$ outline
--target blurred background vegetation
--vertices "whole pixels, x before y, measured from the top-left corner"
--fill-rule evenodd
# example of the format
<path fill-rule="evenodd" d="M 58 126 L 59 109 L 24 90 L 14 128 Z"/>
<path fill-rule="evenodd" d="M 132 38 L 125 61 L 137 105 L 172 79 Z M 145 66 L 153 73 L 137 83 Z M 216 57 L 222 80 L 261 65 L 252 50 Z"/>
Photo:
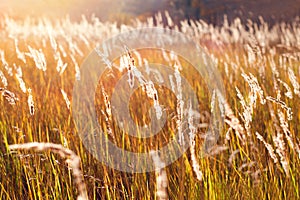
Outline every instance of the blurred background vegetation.
<path fill-rule="evenodd" d="M 217 25 L 222 25 L 224 15 L 227 15 L 229 22 L 238 16 L 242 20 L 250 19 L 255 22 L 259 22 L 259 16 L 262 16 L 264 20 L 270 24 L 280 21 L 288 22 L 300 15 L 300 0 L 250 0 L 252 1 L 244 0 L 28 0 L 24 1 L 20 0 L 0 0 L 1 15 L 7 13 L 11 16 L 17 18 L 21 18 L 29 15 L 57 17 L 68 15 L 75 20 L 80 19 L 83 14 L 87 16 L 94 14 L 102 20 L 116 21 L 120 23 L 127 23 L 136 18 L 143 20 L 159 12 L 168 11 L 175 22 L 178 22 L 183 19 L 202 19 L 207 22 Z"/>

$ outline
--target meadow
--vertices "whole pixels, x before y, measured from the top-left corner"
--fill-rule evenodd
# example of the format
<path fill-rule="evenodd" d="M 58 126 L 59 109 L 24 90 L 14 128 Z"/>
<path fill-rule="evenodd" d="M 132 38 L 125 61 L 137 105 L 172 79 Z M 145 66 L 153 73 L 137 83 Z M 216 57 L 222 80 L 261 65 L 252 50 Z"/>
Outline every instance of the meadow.
<path fill-rule="evenodd" d="M 224 20 L 223 26 L 216 27 L 203 21 L 181 21 L 180 25 L 174 25 L 168 14 L 158 15 L 145 21 L 134 20 L 128 25 L 101 21 L 95 17 L 87 18 L 83 16 L 81 20 L 76 22 L 67 17 L 59 20 L 52 20 L 45 18 L 29 18 L 18 20 L 5 16 L 0 18 L 0 153 L 0 199 L 18 200 L 23 199 L 191 199 L 300 199 L 300 111 L 300 18 L 295 18 L 291 24 L 279 23 L 271 27 L 260 17 L 260 23 L 255 23 L 249 20 L 245 25 L 237 17 L 231 24 Z M 162 27 L 179 31 L 194 39 L 207 53 L 213 61 L 220 74 L 225 91 L 225 95 L 220 103 L 224 108 L 224 125 L 220 132 L 217 144 L 204 156 L 202 155 L 203 135 L 207 129 L 211 116 L 211 99 L 200 78 L 183 70 L 189 66 L 182 62 L 182 72 L 187 79 L 193 79 L 195 90 L 201 103 L 200 123 L 195 126 L 190 148 L 177 160 L 165 168 L 155 172 L 141 173 L 125 173 L 106 166 L 93 157 L 85 148 L 78 134 L 72 115 L 72 92 L 75 81 L 80 78 L 80 68 L 84 60 L 95 47 L 111 36 L 141 27 Z M 113 84 L 120 75 L 116 71 L 116 76 L 99 81 L 95 103 L 98 110 L 99 125 L 103 126 L 111 140 L 123 148 L 141 152 L 157 148 L 166 143 L 178 128 L 178 104 L 174 95 L 163 88 L 155 86 L 158 97 L 164 95 L 163 104 L 170 109 L 169 114 L 177 119 L 166 124 L 161 134 L 145 141 L 129 137 L 116 126 L 110 117 L 108 106 Z M 148 124 L 149 118 L 145 112 L 155 101 L 151 97 L 148 103 L 141 104 L 147 97 L 146 92 L 140 88 L 134 94 L 130 101 L 130 108 L 135 123 Z M 158 164 L 164 160 L 153 155 L 153 161 Z M 138 61 L 138 56 L 128 54 L 129 60 Z M 142 56 L 154 57 L 146 53 L 140 52 Z M 102 91 L 102 86 L 108 88 L 106 92 Z M 163 63 L 163 57 L 157 58 Z"/>

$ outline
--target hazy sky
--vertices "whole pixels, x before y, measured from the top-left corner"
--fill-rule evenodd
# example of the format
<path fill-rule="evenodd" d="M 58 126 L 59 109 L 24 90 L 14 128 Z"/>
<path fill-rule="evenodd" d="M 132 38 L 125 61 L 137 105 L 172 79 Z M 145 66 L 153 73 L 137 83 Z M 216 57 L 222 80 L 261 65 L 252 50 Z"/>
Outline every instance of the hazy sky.
<path fill-rule="evenodd" d="M 95 13 L 104 19 L 108 19 L 110 16 L 125 15 L 131 15 L 144 13 L 151 12 L 158 10 L 165 0 L 0 0 L 0 7 L 1 13 L 8 13 L 13 16 L 19 17 L 23 17 L 27 15 L 33 15 L 37 16 L 41 15 L 56 16 L 62 16 L 68 14 L 75 16 L 79 16 L 82 14 L 88 14 Z"/>
<path fill-rule="evenodd" d="M 77 15 L 85 14 L 93 12 L 101 12 L 105 15 L 109 14 L 109 12 L 113 10 L 115 11 L 120 10 L 120 0 L 110 0 L 112 1 L 106 0 L 0 0 L 0 5 L 1 13 L 9 13 L 10 15 L 22 17 L 28 15 L 35 15 L 62 16 L 66 14 Z"/>
<path fill-rule="evenodd" d="M 2 12 L 8 13 L 12 15 L 15 15 L 24 16 L 29 14 L 33 14 L 40 15 L 38 14 L 59 13 L 67 12 L 73 7 L 72 3 L 73 1 L 73 4 L 78 4 L 80 0 L 59 0 L 61 1 L 55 0 L 0 0 L 0 5 Z"/>
<path fill-rule="evenodd" d="M 86 15 L 88 18 L 93 13 L 103 21 L 108 20 L 119 21 L 120 23 L 129 22 L 132 17 L 137 17 L 144 18 L 150 16 L 158 11 L 162 11 L 168 7 L 167 3 L 165 3 L 170 0 L 0 0 L 0 15 L 7 12 L 11 17 L 22 18 L 28 15 L 35 16 L 39 16 L 44 15 L 52 17 L 61 17 L 69 14 L 72 19 L 80 19 L 82 14 Z M 274 21 L 284 19 L 289 19 L 299 15 L 300 9 L 300 0 L 257 0 L 253 1 L 249 0 L 204 0 L 206 3 L 206 7 L 202 8 L 202 11 L 209 11 L 207 12 L 201 12 L 201 18 L 212 23 L 221 23 L 224 21 L 221 18 L 225 13 L 231 20 L 238 16 L 243 19 L 250 18 L 256 20 L 261 15 L 267 21 Z M 192 17 L 196 11 L 188 8 L 186 10 L 177 8 L 169 11 L 173 19 L 182 19 L 185 17 Z M 216 18 L 215 14 L 217 14 L 221 17 Z"/>

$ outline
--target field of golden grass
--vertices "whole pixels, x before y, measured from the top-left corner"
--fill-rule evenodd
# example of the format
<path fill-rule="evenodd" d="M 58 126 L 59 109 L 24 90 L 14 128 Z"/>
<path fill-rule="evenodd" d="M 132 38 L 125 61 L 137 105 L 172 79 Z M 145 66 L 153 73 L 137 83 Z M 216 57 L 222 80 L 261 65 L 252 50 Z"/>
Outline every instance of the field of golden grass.
<path fill-rule="evenodd" d="M 281 23 L 270 27 L 261 19 L 261 25 L 252 23 L 242 24 L 238 18 L 231 24 L 225 21 L 223 27 L 215 27 L 202 21 L 182 21 L 180 27 L 174 25 L 168 15 L 164 16 L 168 23 L 164 24 L 160 14 L 146 22 L 135 21 L 130 25 L 120 25 L 102 22 L 94 17 L 88 20 L 84 16 L 80 22 L 74 22 L 67 18 L 55 21 L 51 21 L 45 18 L 39 19 L 28 18 L 23 20 L 15 20 L 9 17 L 0 18 L 0 107 L 0 199 L 103 199 L 290 199 L 300 199 L 300 141 L 299 137 L 300 127 L 300 20 L 296 19 L 290 24 Z M 207 94 L 207 89 L 196 89 L 201 102 L 201 124 L 196 126 L 191 147 L 175 162 L 160 171 L 144 173 L 127 173 L 118 171 L 104 165 L 87 152 L 80 139 L 72 117 L 71 107 L 73 85 L 80 76 L 80 66 L 94 47 L 114 35 L 141 27 L 151 26 L 170 28 L 181 32 L 194 39 L 209 54 L 221 76 L 225 91 L 225 97 L 220 103 L 224 108 L 224 125 L 217 143 L 205 157 L 201 155 L 202 137 L 207 128 L 210 118 L 211 97 Z M 99 110 L 107 110 L 98 114 L 100 123 L 110 135 L 110 139 L 123 148 L 139 151 L 148 151 L 167 142 L 166 137 L 171 137 L 178 124 L 170 122 L 159 136 L 151 138 L 140 148 L 141 141 L 126 136 L 110 119 L 106 120 L 108 115 L 106 94 L 110 95 L 111 91 L 104 92 L 98 88 L 99 99 L 94 101 Z M 138 123 L 146 123 L 150 120 L 143 114 L 154 100 L 149 99 L 149 105 L 140 103 L 148 97 L 142 89 L 135 92 L 130 102 L 133 119 Z M 164 95 L 164 105 L 170 109 L 170 115 L 176 115 L 176 97 L 170 92 L 155 86 L 159 97 Z M 195 80 L 194 88 L 202 88 L 201 77 L 198 81 L 191 72 L 185 74 L 184 68 L 188 66 L 182 62 L 182 72 L 187 79 Z M 102 80 L 108 89 L 115 80 L 111 79 Z M 164 161 L 154 155 L 153 161 L 159 163 Z M 129 59 L 139 60 L 135 55 Z"/>

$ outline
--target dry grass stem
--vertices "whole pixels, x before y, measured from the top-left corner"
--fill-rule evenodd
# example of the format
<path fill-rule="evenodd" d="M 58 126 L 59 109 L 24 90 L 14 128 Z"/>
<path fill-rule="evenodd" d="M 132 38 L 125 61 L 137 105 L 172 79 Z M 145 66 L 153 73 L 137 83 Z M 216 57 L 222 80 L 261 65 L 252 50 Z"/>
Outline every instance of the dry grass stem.
<path fill-rule="evenodd" d="M 167 200 L 168 198 L 168 194 L 167 190 L 168 184 L 168 180 L 166 170 L 161 167 L 165 165 L 164 163 L 157 154 L 153 151 L 150 152 L 152 159 L 156 169 L 156 195 L 157 199 L 162 200 Z"/>
<path fill-rule="evenodd" d="M 82 173 L 80 169 L 80 157 L 75 154 L 74 152 L 69 149 L 65 148 L 62 145 L 58 144 L 48 143 L 44 143 L 32 142 L 34 143 L 17 144 L 9 145 L 9 147 L 10 151 L 21 150 L 33 150 L 38 152 L 51 151 L 51 152 L 59 154 L 62 158 L 67 158 L 67 161 L 71 168 L 75 179 L 75 183 L 77 184 L 78 190 L 78 195 L 77 200 L 88 200 L 87 192 Z"/>

